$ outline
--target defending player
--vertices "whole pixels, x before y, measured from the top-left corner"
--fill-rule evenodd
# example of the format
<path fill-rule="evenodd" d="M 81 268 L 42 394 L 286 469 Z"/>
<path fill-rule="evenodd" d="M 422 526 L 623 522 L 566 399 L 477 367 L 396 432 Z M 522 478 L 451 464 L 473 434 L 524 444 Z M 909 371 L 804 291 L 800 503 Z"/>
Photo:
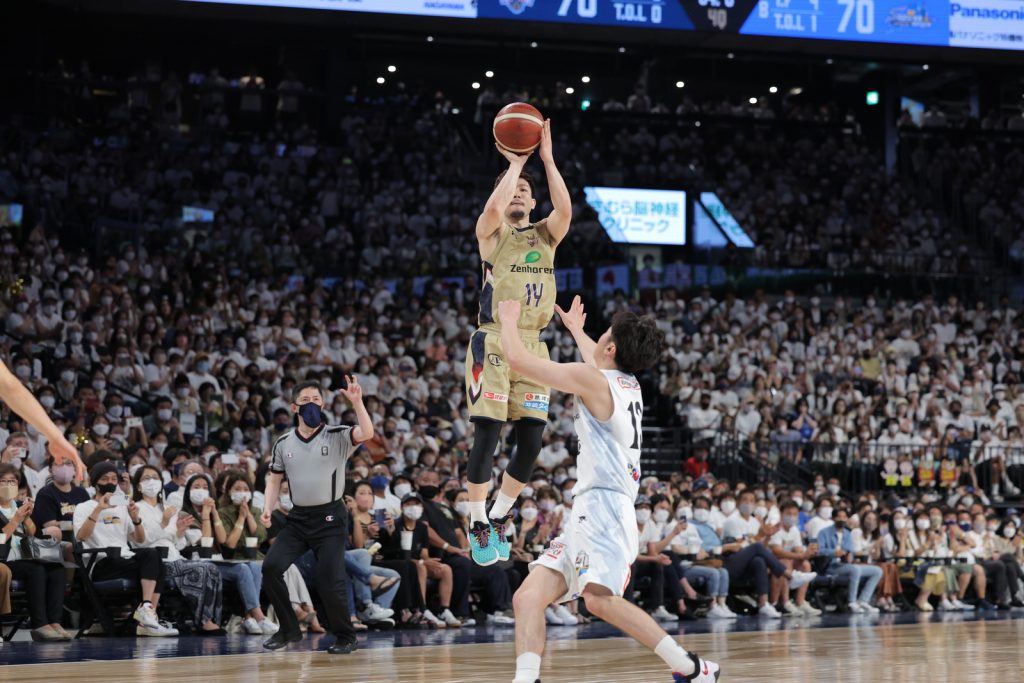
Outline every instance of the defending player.
<path fill-rule="evenodd" d="M 510 325 L 520 315 L 520 301 L 501 301 L 499 311 L 506 324 L 501 337 L 506 360 L 512 370 L 527 377 L 546 378 L 554 389 L 577 395 L 575 425 L 580 445 L 571 518 L 562 533 L 532 565 L 530 574 L 515 595 L 517 671 L 514 683 L 537 683 L 545 640 L 544 607 L 553 602 L 565 602 L 582 596 L 591 613 L 627 633 L 661 657 L 671 669 L 675 682 L 710 683 L 719 679 L 719 666 L 683 649 L 647 613 L 621 597 L 630 577 L 630 568 L 638 553 L 638 534 L 634 505 L 639 487 L 643 405 L 640 385 L 633 374 L 656 364 L 664 349 L 664 336 L 652 319 L 625 312 L 616 315 L 610 328 L 595 343 L 583 330 L 585 315 L 578 295 L 568 312 L 558 311 L 576 341 L 585 362 L 560 364 L 533 356 Z"/>
<path fill-rule="evenodd" d="M 539 153 L 544 165 L 553 209 L 548 217 L 535 223 L 529 222 L 530 213 L 536 206 L 534 179 L 522 170 L 530 154 L 518 155 L 498 148 L 509 162 L 509 168 L 500 175 L 477 223 L 476 231 L 483 270 L 478 329 L 471 338 L 466 359 L 467 404 L 476 431 L 469 457 L 470 538 L 473 560 L 485 567 L 509 556 L 510 544 L 504 533 L 511 509 L 528 480 L 542 445 L 543 432 L 548 419 L 549 389 L 545 382 L 522 377 L 506 365 L 499 340 L 503 324 L 495 302 L 511 298 L 521 302 L 522 314 L 518 319 L 518 334 L 531 355 L 548 360 L 548 347 L 538 337 L 552 317 L 555 303 L 554 253 L 568 231 L 572 209 L 570 195 L 553 161 L 550 122 L 545 121 Z M 487 517 L 486 502 L 491 480 L 493 458 L 504 422 L 515 423 L 516 450 L 502 478 L 501 489 Z"/>

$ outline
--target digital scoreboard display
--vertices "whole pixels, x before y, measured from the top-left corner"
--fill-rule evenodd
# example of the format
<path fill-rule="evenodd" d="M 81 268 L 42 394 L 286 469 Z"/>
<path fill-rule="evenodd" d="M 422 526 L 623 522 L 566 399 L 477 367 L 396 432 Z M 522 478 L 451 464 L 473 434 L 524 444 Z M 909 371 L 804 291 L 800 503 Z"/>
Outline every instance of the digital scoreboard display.
<path fill-rule="evenodd" d="M 772 37 L 1009 50 L 1024 50 L 1024 0 L 602 0 L 179 0 L 193 2 L 456 18 L 558 23 L 686 31 L 701 31 Z"/>

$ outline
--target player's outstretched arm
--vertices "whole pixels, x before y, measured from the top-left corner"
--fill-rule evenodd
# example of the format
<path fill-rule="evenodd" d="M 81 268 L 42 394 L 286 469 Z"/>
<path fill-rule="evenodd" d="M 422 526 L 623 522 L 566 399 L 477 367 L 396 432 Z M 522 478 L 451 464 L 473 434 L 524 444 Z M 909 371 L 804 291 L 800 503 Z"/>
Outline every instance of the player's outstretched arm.
<path fill-rule="evenodd" d="M 0 399 L 7 403 L 10 408 L 35 428 L 47 439 L 49 451 L 54 457 L 56 463 L 72 462 L 75 466 L 78 479 L 84 479 L 85 468 L 75 447 L 67 441 L 64 435 L 48 416 L 45 410 L 16 376 L 12 374 L 6 365 L 0 360 Z"/>
<path fill-rule="evenodd" d="M 561 309 L 556 303 L 555 308 L 567 330 L 571 333 L 579 349 L 584 363 L 594 366 L 594 354 L 596 347 L 596 342 L 587 335 L 584 330 L 586 315 L 580 296 L 576 295 L 568 311 Z"/>
<path fill-rule="evenodd" d="M 501 226 L 505 209 L 512 200 L 515 194 L 520 175 L 530 154 L 517 155 L 496 145 L 498 150 L 509 162 L 509 169 L 491 193 L 477 222 L 476 229 L 476 234 L 478 241 L 483 242 L 493 237 L 497 233 Z"/>
<path fill-rule="evenodd" d="M 374 426 L 363 401 L 362 389 L 354 375 L 346 376 L 347 386 L 339 391 L 352 405 L 357 417 L 357 424 L 352 433 L 352 441 L 356 444 L 367 441 L 374 436 Z"/>
<path fill-rule="evenodd" d="M 550 119 L 544 122 L 540 147 L 540 157 L 544 165 L 548 185 L 549 195 L 552 203 L 553 209 L 547 220 L 547 228 L 556 245 L 562 241 L 568 232 L 572 215 L 572 205 L 570 193 L 553 159 Z"/>
<path fill-rule="evenodd" d="M 547 359 L 538 357 L 529 352 L 520 338 L 517 324 L 520 316 L 521 306 L 519 301 L 507 300 L 499 303 L 499 313 L 502 324 L 501 341 L 506 362 L 511 369 L 529 378 L 562 392 L 574 394 L 580 397 L 594 416 L 602 420 L 610 418 L 613 409 L 611 393 L 604 375 L 594 366 L 583 363 L 557 363 Z"/>

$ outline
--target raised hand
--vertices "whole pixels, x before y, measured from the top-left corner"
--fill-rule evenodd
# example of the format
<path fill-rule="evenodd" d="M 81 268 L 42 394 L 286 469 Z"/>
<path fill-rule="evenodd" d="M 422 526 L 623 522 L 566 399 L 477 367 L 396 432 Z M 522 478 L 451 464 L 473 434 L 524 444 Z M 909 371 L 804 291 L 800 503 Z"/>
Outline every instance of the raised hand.
<path fill-rule="evenodd" d="M 546 163 L 553 161 L 552 142 L 550 124 L 550 119 L 546 119 L 542 129 L 542 135 L 539 150 L 539 155 L 542 161 Z"/>
<path fill-rule="evenodd" d="M 532 152 L 520 155 L 510 151 L 500 146 L 499 144 L 495 143 L 495 145 L 499 152 L 509 161 L 511 165 L 521 168 L 524 166 Z"/>
<path fill-rule="evenodd" d="M 347 387 L 340 390 L 340 393 L 345 396 L 350 403 L 355 404 L 361 401 L 363 396 L 362 386 L 361 388 L 356 377 L 352 375 L 346 375 Z"/>
<path fill-rule="evenodd" d="M 580 296 L 576 294 L 568 311 L 563 310 L 555 303 L 555 309 L 558 313 L 563 324 L 568 330 L 573 331 L 581 330 L 585 327 L 586 315 Z"/>

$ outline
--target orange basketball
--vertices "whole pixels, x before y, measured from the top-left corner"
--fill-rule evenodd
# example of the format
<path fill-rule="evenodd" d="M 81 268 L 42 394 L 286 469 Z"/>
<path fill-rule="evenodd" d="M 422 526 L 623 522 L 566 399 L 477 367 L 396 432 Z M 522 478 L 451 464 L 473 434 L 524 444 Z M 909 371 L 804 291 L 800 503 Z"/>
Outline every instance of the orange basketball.
<path fill-rule="evenodd" d="M 525 154 L 532 151 L 540 144 L 544 122 L 543 116 L 536 108 L 529 104 L 520 102 L 507 105 L 498 112 L 493 122 L 493 132 L 496 142 L 506 150 L 519 154 Z"/>

